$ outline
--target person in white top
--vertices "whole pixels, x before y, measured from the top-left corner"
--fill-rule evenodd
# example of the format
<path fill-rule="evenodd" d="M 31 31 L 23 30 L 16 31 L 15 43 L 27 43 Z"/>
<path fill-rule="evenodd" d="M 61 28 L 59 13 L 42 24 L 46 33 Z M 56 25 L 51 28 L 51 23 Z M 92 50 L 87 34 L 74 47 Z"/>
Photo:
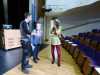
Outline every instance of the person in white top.
<path fill-rule="evenodd" d="M 60 40 L 61 32 L 61 27 L 57 21 L 55 21 L 54 24 L 53 28 L 51 30 L 51 48 L 52 60 L 52 64 L 54 64 L 55 58 L 55 57 L 54 53 L 55 55 L 54 51 L 56 47 L 58 59 L 58 66 L 62 65 L 61 64 L 61 44 Z"/>

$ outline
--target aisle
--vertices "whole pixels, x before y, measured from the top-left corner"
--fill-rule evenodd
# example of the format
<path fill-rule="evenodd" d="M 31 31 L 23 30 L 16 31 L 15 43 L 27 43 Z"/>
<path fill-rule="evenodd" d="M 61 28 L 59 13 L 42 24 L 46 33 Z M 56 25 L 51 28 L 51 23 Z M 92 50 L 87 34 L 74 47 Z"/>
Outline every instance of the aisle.
<path fill-rule="evenodd" d="M 56 63 L 55 64 L 51 64 L 50 59 L 50 46 L 47 47 L 40 52 L 40 61 L 36 64 L 32 62 L 32 58 L 30 58 L 30 64 L 34 65 L 32 66 L 34 67 L 30 69 L 30 74 L 27 75 L 67 75 L 65 74 L 70 75 L 83 75 L 81 74 L 79 69 L 70 55 L 62 48 L 62 62 L 61 67 L 58 67 Z M 26 75 L 24 74 L 20 71 L 21 69 L 19 64 L 18 66 L 17 66 L 4 74 L 5 75 Z"/>

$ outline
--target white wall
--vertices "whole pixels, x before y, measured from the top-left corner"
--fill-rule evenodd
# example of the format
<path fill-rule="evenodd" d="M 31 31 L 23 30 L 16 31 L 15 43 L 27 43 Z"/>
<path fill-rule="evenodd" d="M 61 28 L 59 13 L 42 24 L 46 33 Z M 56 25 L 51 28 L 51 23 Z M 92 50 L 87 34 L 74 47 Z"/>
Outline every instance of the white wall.
<path fill-rule="evenodd" d="M 66 0 L 68 1 L 64 0 L 46 0 L 46 8 L 51 8 L 52 10 L 49 14 L 49 15 L 53 15 L 54 13 L 57 14 L 57 13 L 66 11 L 70 9 L 82 6 L 88 5 L 93 3 L 97 1 L 100 1 L 98 0 Z"/>
<path fill-rule="evenodd" d="M 88 32 L 92 30 L 93 29 L 100 29 L 100 22 L 95 23 L 89 24 L 88 24 L 84 26 L 79 27 L 68 30 L 62 32 L 64 36 L 71 36 L 76 34 L 76 35 L 81 32 Z M 64 29 L 64 26 L 63 27 Z"/>

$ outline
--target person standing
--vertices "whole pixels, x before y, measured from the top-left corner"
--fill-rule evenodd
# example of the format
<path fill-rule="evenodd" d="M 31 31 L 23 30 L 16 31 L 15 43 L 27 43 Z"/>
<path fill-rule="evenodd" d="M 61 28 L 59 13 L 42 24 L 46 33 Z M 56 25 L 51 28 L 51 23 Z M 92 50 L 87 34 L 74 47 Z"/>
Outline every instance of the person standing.
<path fill-rule="evenodd" d="M 61 66 L 61 44 L 60 40 L 61 32 L 61 27 L 57 21 L 56 22 L 55 20 L 54 25 L 51 30 L 51 49 L 52 59 L 51 63 L 54 64 L 55 60 L 55 52 L 54 54 L 55 51 L 54 50 L 57 50 L 57 54 L 58 58 L 57 63 L 58 66 Z M 55 48 L 56 48 L 57 49 L 55 49 Z"/>
<path fill-rule="evenodd" d="M 22 57 L 21 66 L 22 72 L 23 72 L 27 74 L 29 73 L 29 72 L 28 68 L 32 68 L 32 65 L 29 64 L 29 58 L 31 50 L 30 47 L 31 49 L 31 44 L 30 40 L 31 42 L 30 38 L 31 34 L 29 27 L 29 24 L 32 20 L 32 15 L 29 13 L 25 13 L 25 18 L 22 22 L 21 20 L 20 26 L 21 36 L 21 43 L 23 51 Z"/>
<path fill-rule="evenodd" d="M 39 52 L 41 43 L 42 39 L 41 41 L 42 37 L 41 24 L 39 22 L 35 24 L 35 28 L 32 32 L 32 36 L 31 40 L 32 50 L 33 61 L 36 63 L 38 63 L 37 59 L 38 60 L 40 60 L 39 56 Z"/>

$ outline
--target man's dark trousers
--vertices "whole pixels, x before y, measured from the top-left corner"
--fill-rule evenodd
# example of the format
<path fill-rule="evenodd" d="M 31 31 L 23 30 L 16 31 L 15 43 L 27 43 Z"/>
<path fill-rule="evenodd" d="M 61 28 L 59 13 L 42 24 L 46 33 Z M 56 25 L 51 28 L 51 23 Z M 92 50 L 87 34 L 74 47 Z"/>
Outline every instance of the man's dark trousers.
<path fill-rule="evenodd" d="M 31 44 L 29 39 L 28 38 L 24 38 L 26 39 L 21 40 L 21 42 L 23 50 L 22 61 L 22 66 L 21 64 L 22 68 L 23 69 L 27 68 L 27 67 L 29 64 L 29 58 L 31 51 Z"/>

